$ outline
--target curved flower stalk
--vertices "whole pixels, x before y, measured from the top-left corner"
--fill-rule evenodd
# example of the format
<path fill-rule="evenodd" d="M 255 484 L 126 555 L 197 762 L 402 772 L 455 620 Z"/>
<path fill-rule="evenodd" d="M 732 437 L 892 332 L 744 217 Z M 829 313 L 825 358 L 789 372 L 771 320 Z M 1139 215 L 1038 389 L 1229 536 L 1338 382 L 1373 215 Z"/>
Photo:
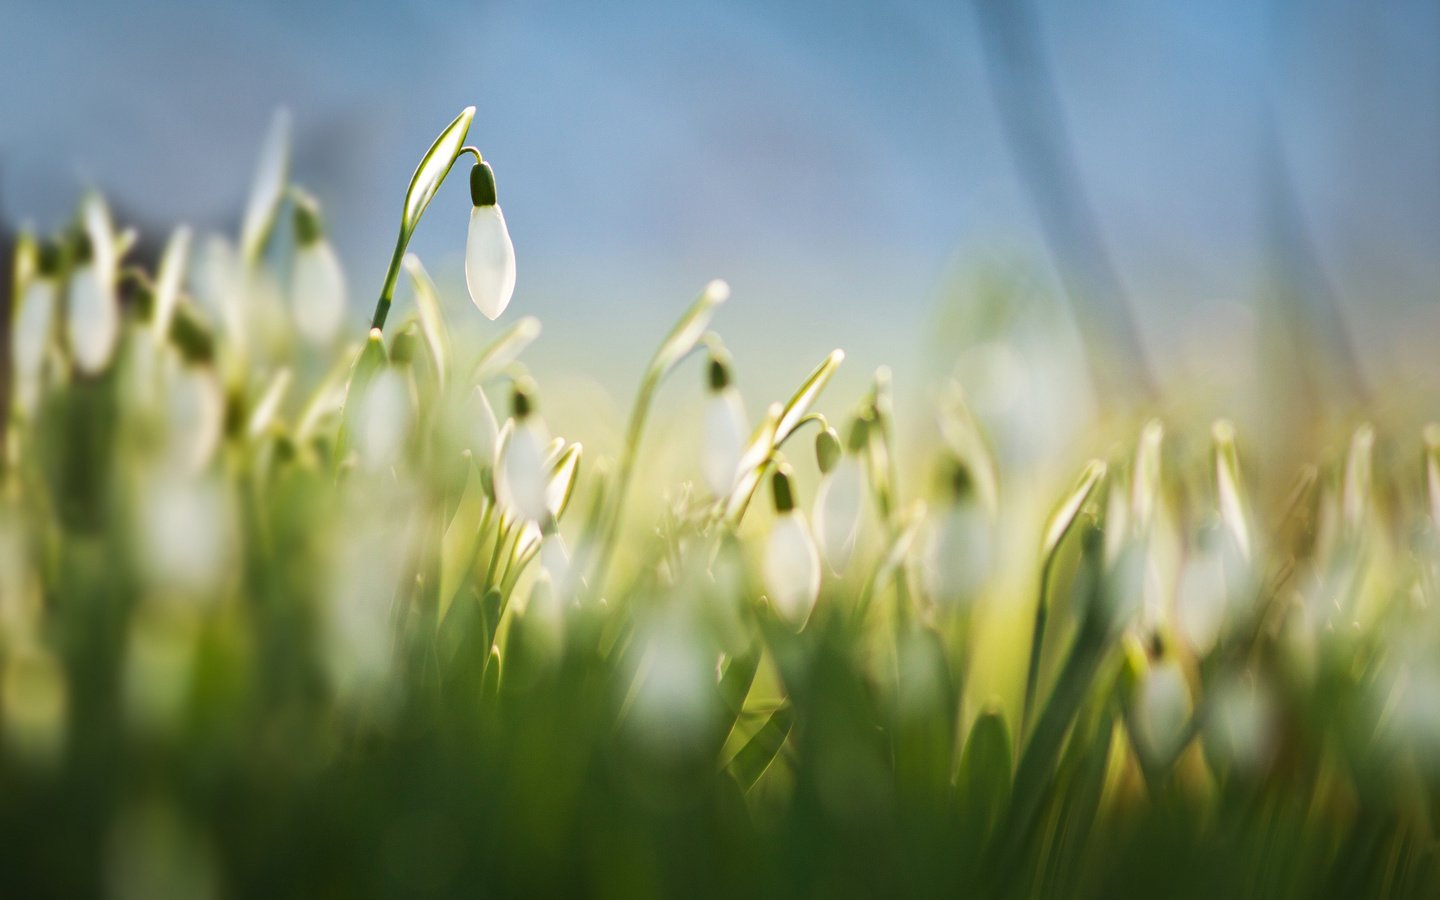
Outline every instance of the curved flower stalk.
<path fill-rule="evenodd" d="M 707 375 L 709 391 L 704 410 L 701 460 L 703 473 L 707 485 L 715 497 L 727 497 L 736 481 L 748 431 L 743 403 L 732 382 L 729 361 L 723 351 L 716 351 L 711 354 Z"/>
<path fill-rule="evenodd" d="M 476 307 L 490 320 L 498 318 L 507 307 L 513 294 L 516 280 L 516 267 L 514 250 L 502 210 L 497 202 L 494 175 L 488 163 L 480 160 L 472 169 L 470 179 L 472 202 L 466 245 L 465 270 L 467 289 Z"/>
<path fill-rule="evenodd" d="M 773 475 L 772 484 L 777 517 L 768 539 L 763 573 L 766 590 L 770 600 L 780 617 L 797 630 L 804 628 L 814 608 L 820 587 L 821 576 L 819 555 L 807 524 L 795 504 L 791 472 L 788 466 L 782 464 Z"/>
<path fill-rule="evenodd" d="M 868 420 L 858 416 L 851 424 L 846 450 L 842 452 L 835 430 L 827 428 L 817 436 L 817 458 L 822 474 L 813 509 L 815 535 L 821 552 L 832 573 L 843 574 L 852 558 L 858 535 L 866 489 L 866 472 L 862 455 L 868 440 Z"/>
<path fill-rule="evenodd" d="M 101 198 L 95 193 L 85 199 L 82 210 L 83 231 L 76 254 L 76 263 L 69 277 L 67 321 L 67 338 L 72 358 L 77 368 L 85 374 L 97 374 L 105 368 L 113 357 L 120 333 L 120 312 L 115 290 L 118 256 L 109 212 Z"/>
<path fill-rule="evenodd" d="M 294 217 L 297 246 L 292 272 L 291 299 L 295 325 L 301 336 L 314 345 L 328 345 L 334 341 L 342 323 L 347 305 L 344 275 L 333 248 L 325 235 L 324 224 L 317 205 L 309 195 L 296 191 Z"/>
<path fill-rule="evenodd" d="M 549 514 L 547 499 L 548 468 L 546 464 L 548 436 L 544 423 L 536 410 L 532 386 L 524 378 L 515 384 L 512 399 L 512 417 L 501 437 L 497 450 L 495 487 L 498 501 L 513 517 L 526 522 L 543 522 Z"/>
<path fill-rule="evenodd" d="M 977 497 L 970 469 L 962 462 L 954 460 L 946 484 L 946 500 L 933 523 L 924 558 L 925 586 L 931 600 L 943 609 L 967 610 L 992 569 L 993 537 L 989 517 Z"/>

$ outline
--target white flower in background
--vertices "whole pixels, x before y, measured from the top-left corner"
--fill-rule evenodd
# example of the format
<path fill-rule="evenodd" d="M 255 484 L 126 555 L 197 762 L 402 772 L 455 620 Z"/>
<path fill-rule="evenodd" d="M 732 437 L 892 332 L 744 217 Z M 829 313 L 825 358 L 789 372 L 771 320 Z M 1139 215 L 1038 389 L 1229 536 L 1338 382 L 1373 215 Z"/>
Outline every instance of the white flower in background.
<path fill-rule="evenodd" d="M 782 464 L 773 477 L 774 499 L 777 517 L 769 536 L 763 568 L 764 583 L 769 600 L 780 616 L 797 629 L 803 628 L 815 605 L 821 582 L 820 559 L 809 529 L 802 515 L 795 506 L 789 469 Z"/>
<path fill-rule="evenodd" d="M 976 495 L 969 468 L 955 460 L 948 484 L 949 500 L 937 511 L 924 552 L 924 572 L 927 591 L 934 602 L 943 608 L 962 609 L 969 605 L 990 574 L 993 554 L 993 535 L 990 519 Z"/>
<path fill-rule="evenodd" d="M 364 393 L 356 420 L 356 444 L 362 463 L 370 471 L 380 471 L 393 465 L 399 458 L 409 432 L 412 415 L 410 398 L 407 383 L 397 371 L 388 368 L 376 374 Z"/>
<path fill-rule="evenodd" d="M 1218 546 L 1221 536 L 1211 533 L 1203 533 L 1196 544 L 1186 555 L 1180 571 L 1175 593 L 1175 617 L 1179 632 L 1194 652 L 1202 656 L 1208 653 L 1216 644 L 1225 621 L 1227 600 L 1224 558 Z"/>
<path fill-rule="evenodd" d="M 46 356 L 52 342 L 53 324 L 59 293 L 58 274 L 59 263 L 57 249 L 48 245 L 41 250 L 39 269 L 26 285 L 20 297 L 12 338 L 14 374 L 20 405 L 28 409 L 33 407 L 38 398 L 42 372 Z"/>
<path fill-rule="evenodd" d="M 1137 743 L 1141 752 L 1157 762 L 1169 762 L 1182 748 L 1186 728 L 1193 710 L 1193 703 L 1187 681 L 1178 664 L 1172 660 L 1156 663 L 1144 676 L 1135 699 L 1132 714 L 1135 722 Z"/>
<path fill-rule="evenodd" d="M 514 249 L 501 208 L 497 205 L 493 172 L 488 163 L 480 162 L 472 169 L 471 178 L 472 209 L 468 229 L 465 264 L 466 282 L 472 301 L 488 319 L 494 320 L 502 314 L 510 302 L 515 285 L 516 273 Z"/>
<path fill-rule="evenodd" d="M 865 469 L 860 455 L 867 439 L 868 426 L 864 419 L 857 419 L 851 426 L 848 452 L 841 453 L 838 439 L 832 429 L 823 430 L 817 439 L 817 456 L 823 475 L 814 500 L 813 517 L 817 542 L 827 564 L 835 574 L 841 574 L 848 567 L 857 539 L 865 495 Z"/>
<path fill-rule="evenodd" d="M 234 569 L 237 556 L 234 508 L 223 485 L 211 479 L 189 477 L 171 467 L 155 470 L 141 481 L 136 495 L 144 500 L 137 503 L 136 550 L 149 583 L 159 590 L 179 593 L 197 600 L 211 600 Z"/>
<path fill-rule="evenodd" d="M 347 304 L 343 272 L 332 246 L 325 236 L 323 222 L 312 198 L 302 195 L 297 198 L 294 214 L 296 236 L 298 245 L 292 272 L 291 298 L 295 323 L 300 334 L 312 344 L 327 345 L 333 341 L 342 323 Z"/>
<path fill-rule="evenodd" d="M 546 464 L 548 437 L 544 424 L 534 407 L 533 392 L 524 382 L 516 382 L 513 397 L 513 417 L 508 436 L 499 449 L 496 485 L 497 498 L 506 509 L 523 521 L 542 522 L 550 515 L 547 499 L 548 468 Z"/>
<path fill-rule="evenodd" d="M 703 444 L 701 454 L 702 470 L 707 485 L 714 497 L 727 497 L 735 484 L 748 432 L 743 403 L 732 382 L 728 360 L 720 354 L 712 354 L 708 371 L 708 393 L 703 412 Z"/>
<path fill-rule="evenodd" d="M 69 345 L 75 364 L 85 374 L 94 374 L 104 369 L 113 356 L 120 332 L 120 312 L 115 290 L 117 260 L 114 236 L 108 211 L 100 197 L 94 193 L 86 198 L 82 212 L 84 235 L 77 265 L 70 274 L 67 323 Z"/>

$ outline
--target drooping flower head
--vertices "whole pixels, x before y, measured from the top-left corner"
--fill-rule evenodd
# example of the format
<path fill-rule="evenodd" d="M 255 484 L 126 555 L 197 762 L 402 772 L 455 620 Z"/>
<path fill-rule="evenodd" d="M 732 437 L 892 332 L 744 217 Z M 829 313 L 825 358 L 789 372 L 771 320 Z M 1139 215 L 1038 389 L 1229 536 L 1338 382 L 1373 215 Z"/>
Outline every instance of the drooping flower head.
<path fill-rule="evenodd" d="M 703 474 L 707 485 L 715 497 L 726 497 L 734 487 L 748 431 L 743 403 L 732 381 L 728 356 L 723 350 L 712 351 L 707 369 L 708 394 L 704 408 L 701 459 Z"/>
<path fill-rule="evenodd" d="M 769 600 L 781 618 L 798 630 L 804 626 L 814 608 L 819 591 L 821 576 L 819 555 L 809 529 L 795 502 L 791 469 L 782 463 L 777 469 L 772 480 L 773 494 L 777 517 L 770 534 L 764 564 L 764 581 Z"/>
<path fill-rule="evenodd" d="M 494 175 L 488 163 L 480 162 L 472 169 L 470 183 L 473 206 L 468 227 L 465 267 L 467 288 L 475 305 L 489 319 L 494 320 L 502 314 L 510 302 L 515 286 L 516 274 L 514 250 L 503 213 L 496 200 Z"/>
<path fill-rule="evenodd" d="M 292 274 L 291 299 L 295 324 L 302 336 L 313 344 L 324 345 L 333 341 L 342 323 L 346 306 L 346 292 L 343 272 L 332 246 L 325 236 L 324 225 L 318 207 L 310 197 L 302 194 L 296 198 L 294 213 L 295 232 L 298 245 Z"/>

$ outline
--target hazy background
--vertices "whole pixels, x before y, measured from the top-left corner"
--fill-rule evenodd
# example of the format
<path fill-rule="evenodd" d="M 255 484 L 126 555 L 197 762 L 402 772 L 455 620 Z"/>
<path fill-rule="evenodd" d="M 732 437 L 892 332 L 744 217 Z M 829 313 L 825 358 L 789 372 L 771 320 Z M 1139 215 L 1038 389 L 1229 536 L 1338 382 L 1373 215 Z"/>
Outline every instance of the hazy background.
<path fill-rule="evenodd" d="M 68 214 L 83 186 L 101 186 L 126 217 L 157 233 L 179 220 L 234 231 L 263 133 L 278 106 L 294 114 L 296 178 L 320 197 L 349 274 L 357 329 L 363 325 L 389 255 L 406 180 L 430 139 L 465 104 L 479 107 L 471 137 L 493 163 L 521 267 L 512 314 L 535 313 L 546 322 L 546 342 L 581 366 L 631 381 L 670 319 L 709 277 L 729 278 L 735 297 L 718 322 L 741 361 L 794 356 L 799 372 L 831 346 L 845 346 L 861 372 L 887 360 L 903 375 L 924 342 L 937 297 L 955 273 L 990 258 L 1047 263 L 1046 244 L 998 120 L 975 6 L 965 2 L 631 0 L 623 3 L 201 3 L 157 0 L 81 5 L 7 0 L 0 30 L 0 206 L 6 220 L 53 228 Z M 1038 3 L 1038 23 L 1084 189 L 1160 370 L 1174 366 L 1175 348 L 1242 330 L 1265 263 L 1266 133 L 1276 134 L 1301 221 L 1361 347 L 1372 352 L 1440 337 L 1432 311 L 1440 277 L 1440 4 L 1130 0 L 1126 2 Z M 442 283 L 458 287 L 468 198 L 460 182 L 439 197 L 413 245 Z"/>

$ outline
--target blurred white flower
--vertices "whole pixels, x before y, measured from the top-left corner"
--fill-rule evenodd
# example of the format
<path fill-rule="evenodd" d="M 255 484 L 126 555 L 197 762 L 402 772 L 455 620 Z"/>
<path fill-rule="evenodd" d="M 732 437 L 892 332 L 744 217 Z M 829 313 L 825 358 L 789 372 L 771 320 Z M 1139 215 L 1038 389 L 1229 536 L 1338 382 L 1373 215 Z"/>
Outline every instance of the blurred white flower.
<path fill-rule="evenodd" d="M 481 162 L 472 169 L 471 182 L 473 204 L 468 229 L 465 266 L 467 288 L 475 305 L 489 319 L 494 320 L 502 314 L 511 300 L 516 280 L 516 270 L 514 250 L 503 213 L 495 200 L 494 178 L 488 164 Z"/>
<path fill-rule="evenodd" d="M 32 409 L 38 398 L 43 365 L 52 339 L 53 322 L 58 294 L 58 285 L 53 277 L 37 276 L 30 280 L 21 296 L 12 339 L 15 381 L 20 405 L 27 409 Z"/>
<path fill-rule="evenodd" d="M 942 608 L 963 608 L 971 602 L 990 574 L 993 538 L 990 522 L 982 508 L 973 499 L 955 503 L 943 511 L 933 525 L 925 556 L 926 586 L 930 596 Z"/>
<path fill-rule="evenodd" d="M 75 363 L 82 372 L 93 375 L 105 368 L 113 357 L 120 332 L 120 311 L 115 291 L 117 260 L 113 233 L 108 210 L 98 195 L 92 194 L 84 201 L 82 212 L 86 246 L 83 260 L 70 276 L 67 317 L 68 341 Z"/>
<path fill-rule="evenodd" d="M 1186 642 L 1196 654 L 1203 656 L 1215 646 L 1225 621 L 1226 605 L 1225 572 L 1221 553 L 1212 547 L 1201 546 L 1192 549 L 1186 556 L 1180 572 L 1175 595 L 1175 610 L 1177 626 Z"/>
<path fill-rule="evenodd" d="M 1135 724 L 1138 749 L 1157 763 L 1169 762 L 1182 748 L 1186 728 L 1193 710 L 1193 703 L 1188 684 L 1178 664 L 1167 660 L 1156 664 L 1145 676 L 1139 687 L 1132 713 Z"/>
<path fill-rule="evenodd" d="M 119 310 L 112 286 L 95 264 L 87 262 L 71 274 L 69 285 L 67 322 L 69 345 L 76 365 L 83 373 L 94 374 L 104 369 L 113 355 L 119 334 Z"/>
<path fill-rule="evenodd" d="M 293 265 L 291 293 L 296 327 L 302 336 L 313 344 L 325 345 L 333 341 L 342 323 L 347 304 L 345 283 L 342 270 L 331 244 L 322 237 L 300 246 Z"/>
<path fill-rule="evenodd" d="M 136 548 L 147 579 L 156 589 L 182 593 L 197 600 L 211 600 L 233 569 L 237 553 L 233 506 L 221 483 L 208 479 L 193 479 L 171 468 L 156 469 L 141 481 L 138 489 Z"/>
<path fill-rule="evenodd" d="M 859 456 L 848 452 L 838 462 L 832 470 L 824 475 L 817 490 L 813 513 L 817 541 L 827 564 L 834 573 L 841 574 L 848 566 L 856 543 L 865 494 L 865 472 Z"/>
<path fill-rule="evenodd" d="M 372 471 L 379 471 L 389 467 L 398 460 L 409 432 L 412 415 L 408 386 L 402 376 L 394 369 L 386 369 L 375 375 L 362 397 L 356 420 L 356 444 L 363 465 Z"/>
<path fill-rule="evenodd" d="M 790 475 L 783 465 L 776 473 L 773 480 L 777 517 L 769 536 L 763 568 L 764 582 L 769 600 L 780 616 L 797 629 L 803 628 L 815 605 L 819 592 L 821 577 L 819 554 L 806 522 L 794 505 Z"/>
<path fill-rule="evenodd" d="M 735 484 L 748 432 L 743 402 L 731 381 L 727 362 L 721 356 L 711 356 L 709 371 L 709 389 L 703 412 L 703 427 L 701 459 L 704 479 L 714 497 L 727 497 Z"/>
<path fill-rule="evenodd" d="M 502 442 L 496 466 L 496 491 L 499 502 L 522 521 L 544 522 L 549 514 L 547 499 L 548 469 L 546 463 L 549 438 L 540 416 L 531 407 L 530 394 L 524 386 L 517 386 L 514 399 L 515 411 L 507 439 Z"/>

